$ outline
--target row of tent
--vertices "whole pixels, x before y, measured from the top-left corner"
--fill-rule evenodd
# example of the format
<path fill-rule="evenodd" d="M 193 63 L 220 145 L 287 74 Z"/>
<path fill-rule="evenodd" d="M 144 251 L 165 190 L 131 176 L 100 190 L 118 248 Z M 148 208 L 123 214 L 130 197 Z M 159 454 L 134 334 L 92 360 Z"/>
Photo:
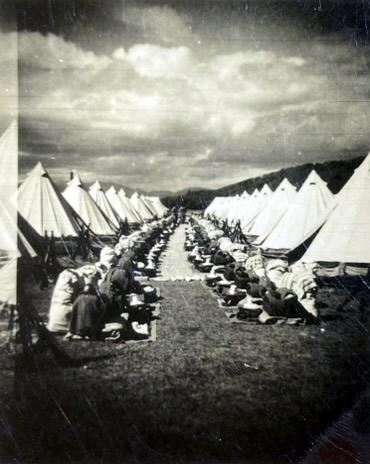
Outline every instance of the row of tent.
<path fill-rule="evenodd" d="M 75 237 L 79 235 L 82 224 L 88 225 L 93 233 L 104 236 L 114 235 L 119 229 L 121 221 L 130 224 L 140 224 L 155 218 L 161 218 L 166 214 L 167 210 L 158 197 L 146 196 L 134 193 L 131 198 L 127 197 L 122 187 L 118 192 L 113 185 L 105 193 L 100 183 L 96 181 L 89 189 L 84 185 L 78 173 L 74 171 L 73 176 L 64 191 L 60 193 L 43 165 L 39 162 L 27 176 L 24 182 L 20 185 L 16 194 L 12 194 L 12 200 L 21 216 L 27 221 L 40 236 L 47 234 L 57 237 Z M 9 159 L 13 157 L 17 160 L 17 127 L 14 123 L 4 133 L 0 140 L 1 155 Z"/>
<path fill-rule="evenodd" d="M 47 233 L 52 234 L 57 237 L 77 236 L 81 223 L 80 219 L 97 235 L 114 235 L 120 227 L 120 222 L 126 222 L 130 224 L 139 224 L 155 218 L 161 218 L 166 214 L 167 208 L 163 205 L 158 197 L 148 197 L 134 193 L 131 198 L 127 197 L 123 189 L 117 192 L 113 185 L 105 193 L 98 180 L 88 190 L 75 170 L 73 176 L 61 195 L 57 189 L 51 178 L 41 163 L 38 163 L 18 189 L 17 200 L 19 212 L 41 236 Z"/>
<path fill-rule="evenodd" d="M 17 258 L 22 257 L 34 258 L 38 256 L 37 244 L 41 250 L 43 237 L 47 234 L 56 237 L 78 237 L 84 226 L 88 226 L 96 235 L 107 236 L 116 234 L 122 222 L 138 225 L 155 218 L 161 218 L 166 215 L 167 209 L 158 198 L 135 194 L 128 198 L 122 188 L 118 193 L 113 186 L 105 193 L 97 180 L 88 190 L 76 171 L 64 192 L 60 193 L 44 167 L 39 162 L 19 187 L 18 184 L 18 125 L 13 121 L 0 138 L 0 304 L 16 304 L 17 268 Z"/>
<path fill-rule="evenodd" d="M 239 221 L 244 234 L 265 252 L 277 255 L 287 255 L 301 247 L 303 255 L 300 259 L 304 262 L 370 263 L 370 152 L 340 192 L 335 196 L 314 169 L 298 191 L 285 177 L 274 193 L 266 183 L 259 192 L 256 188 L 250 196 L 246 191 L 241 196 L 229 197 L 216 197 L 205 211 L 205 215 L 227 221 L 229 225 L 234 225 Z"/>

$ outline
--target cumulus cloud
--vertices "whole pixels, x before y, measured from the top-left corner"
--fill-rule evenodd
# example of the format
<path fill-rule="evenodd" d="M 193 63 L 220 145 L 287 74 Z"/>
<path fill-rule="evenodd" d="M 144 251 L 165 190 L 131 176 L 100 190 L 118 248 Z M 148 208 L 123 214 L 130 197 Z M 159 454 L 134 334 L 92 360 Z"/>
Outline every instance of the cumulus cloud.
<path fill-rule="evenodd" d="M 97 72 L 107 67 L 111 61 L 109 57 L 105 56 L 99 56 L 90 51 L 83 51 L 73 43 L 65 41 L 64 39 L 50 33 L 45 36 L 37 32 L 19 33 L 19 53 L 21 56 L 23 66 L 24 65 L 36 68 L 52 70 L 77 69 L 79 70 L 92 69 Z"/>
<path fill-rule="evenodd" d="M 166 78 L 181 77 L 192 66 L 192 52 L 186 47 L 179 47 L 165 48 L 157 45 L 145 44 L 137 44 L 130 48 L 127 54 L 122 46 L 113 52 L 113 58 L 121 61 L 130 63 L 138 74 L 141 76 L 160 78 Z"/>
<path fill-rule="evenodd" d="M 313 45 L 310 51 L 285 49 L 266 42 L 259 48 L 241 44 L 239 50 L 222 46 L 208 54 L 194 46 L 196 34 L 190 27 L 191 21 L 166 7 L 129 11 L 128 23 L 161 34 L 161 43 L 145 42 L 144 34 L 137 43 L 127 45 L 123 37 L 121 46 L 104 55 L 83 49 L 75 43 L 50 34 L 22 33 L 20 37 L 21 149 L 29 155 L 20 161 L 22 169 L 27 170 L 32 162 L 43 158 L 59 178 L 64 170 L 67 179 L 70 168 L 78 168 L 90 179 L 95 174 L 105 180 L 154 188 L 178 189 L 195 186 L 218 186 L 279 167 L 310 161 L 355 156 L 369 144 L 368 122 L 370 110 L 359 102 L 369 93 L 368 78 L 369 58 L 362 50 L 354 50 L 344 44 Z M 178 32 L 176 44 L 167 39 L 173 26 Z M 152 24 L 153 10 L 161 14 Z M 178 42 L 179 37 L 186 37 L 183 44 Z"/>
<path fill-rule="evenodd" d="M 187 43 L 196 39 L 196 37 L 192 29 L 192 21 L 190 17 L 184 14 L 180 14 L 172 8 L 165 6 L 154 6 L 150 7 L 129 7 L 124 9 L 122 19 L 125 24 L 138 28 L 143 35 L 147 35 L 152 39 L 158 39 L 164 43 L 173 43 L 174 40 L 178 43 Z"/>

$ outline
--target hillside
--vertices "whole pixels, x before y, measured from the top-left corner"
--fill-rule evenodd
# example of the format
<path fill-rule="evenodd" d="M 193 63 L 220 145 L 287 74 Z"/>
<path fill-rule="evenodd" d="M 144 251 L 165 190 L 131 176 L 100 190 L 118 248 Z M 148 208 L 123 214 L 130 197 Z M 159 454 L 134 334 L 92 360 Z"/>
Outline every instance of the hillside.
<path fill-rule="evenodd" d="M 365 157 L 358 157 L 350 160 L 332 161 L 321 163 L 307 163 L 302 165 L 286 168 L 264 175 L 249 179 L 214 190 L 205 190 L 190 191 L 183 195 L 175 195 L 166 197 L 162 200 L 167 207 L 172 207 L 178 205 L 183 205 L 190 209 L 203 209 L 217 196 L 227 196 L 241 194 L 245 189 L 249 194 L 256 188 L 261 189 L 266 182 L 274 191 L 285 176 L 294 185 L 299 189 L 312 169 L 315 169 L 318 173 L 327 183 L 329 188 L 333 193 L 338 193 Z"/>

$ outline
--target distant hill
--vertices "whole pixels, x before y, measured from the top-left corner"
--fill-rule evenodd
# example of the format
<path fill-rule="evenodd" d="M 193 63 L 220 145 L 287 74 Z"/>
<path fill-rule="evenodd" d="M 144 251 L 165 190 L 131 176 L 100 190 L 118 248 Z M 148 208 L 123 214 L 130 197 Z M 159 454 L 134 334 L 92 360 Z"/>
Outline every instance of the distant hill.
<path fill-rule="evenodd" d="M 192 188 L 188 188 L 175 192 L 170 192 L 169 194 L 165 195 L 162 196 L 167 197 L 178 197 L 185 196 L 192 193 L 196 193 L 200 191 L 203 192 L 203 191 L 207 191 L 210 189 L 206 189 L 198 187 L 199 188 L 196 187 Z"/>
<path fill-rule="evenodd" d="M 163 198 L 164 204 L 168 207 L 178 206 L 183 205 L 190 209 L 202 209 L 208 206 L 216 196 L 227 196 L 241 194 L 245 189 L 249 194 L 256 188 L 261 189 L 266 182 L 274 191 L 285 176 L 289 181 L 299 189 L 313 168 L 315 169 L 325 182 L 327 182 L 329 189 L 334 193 L 338 193 L 359 165 L 363 161 L 364 157 L 358 157 L 350 160 L 332 161 L 321 163 L 307 163 L 302 165 L 285 168 L 275 172 L 252 178 L 214 190 L 203 190 L 189 191 L 183 195 L 176 194 Z"/>

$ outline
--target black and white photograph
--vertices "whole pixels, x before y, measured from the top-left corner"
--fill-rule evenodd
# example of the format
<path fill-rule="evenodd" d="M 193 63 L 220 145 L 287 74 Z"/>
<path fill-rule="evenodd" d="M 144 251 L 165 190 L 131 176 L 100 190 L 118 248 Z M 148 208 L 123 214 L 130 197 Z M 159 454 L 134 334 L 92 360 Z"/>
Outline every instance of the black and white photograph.
<path fill-rule="evenodd" d="M 370 0 L 0 0 L 0 464 L 370 464 Z"/>

